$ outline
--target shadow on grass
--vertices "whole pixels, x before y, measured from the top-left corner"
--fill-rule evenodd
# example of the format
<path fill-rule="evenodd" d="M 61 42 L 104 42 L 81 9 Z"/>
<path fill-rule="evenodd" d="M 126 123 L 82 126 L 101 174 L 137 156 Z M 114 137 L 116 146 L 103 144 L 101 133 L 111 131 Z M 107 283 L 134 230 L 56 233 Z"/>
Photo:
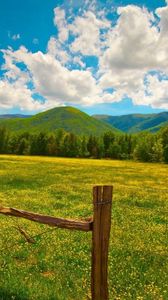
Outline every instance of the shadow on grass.
<path fill-rule="evenodd" d="M 7 290 L 8 289 L 0 288 L 0 299 L 3 300 L 27 300 L 29 299 L 28 296 L 23 295 L 22 293 L 22 295 L 16 294 L 18 293 L 13 293 Z"/>
<path fill-rule="evenodd" d="M 145 200 L 139 199 L 125 198 L 127 199 L 122 199 L 122 202 L 120 202 L 124 205 L 126 205 L 130 207 L 136 207 L 146 209 L 146 208 L 149 209 L 153 209 L 157 208 L 161 206 L 162 208 L 164 205 L 164 203 L 154 199 Z"/>

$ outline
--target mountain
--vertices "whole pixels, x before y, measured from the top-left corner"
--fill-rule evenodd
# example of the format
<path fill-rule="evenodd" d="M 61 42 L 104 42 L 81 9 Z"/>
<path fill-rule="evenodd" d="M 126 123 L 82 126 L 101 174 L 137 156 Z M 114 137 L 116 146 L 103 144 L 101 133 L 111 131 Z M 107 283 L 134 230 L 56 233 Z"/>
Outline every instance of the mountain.
<path fill-rule="evenodd" d="M 147 119 L 136 126 L 135 125 L 133 129 L 132 127 L 132 132 L 134 132 L 146 130 L 153 132 L 157 131 L 162 127 L 166 125 L 167 125 L 168 121 L 168 112 L 163 112 L 161 113 L 155 114 L 154 116 L 148 119 Z"/>
<path fill-rule="evenodd" d="M 5 115 L 0 115 L 0 119 L 8 119 L 23 118 L 27 118 L 32 116 L 28 115 L 16 114 L 3 114 Z"/>
<path fill-rule="evenodd" d="M 100 135 L 110 130 L 114 130 L 115 132 L 118 131 L 108 124 L 105 123 L 100 120 L 98 120 L 75 108 L 66 106 L 68 107 L 60 107 L 54 108 L 44 112 L 26 118 L 0 119 L 0 126 L 6 126 L 10 131 L 17 132 L 21 133 L 26 131 L 30 132 L 35 133 L 42 131 L 49 132 L 53 132 L 57 129 L 61 128 L 68 132 L 72 132 L 76 134 L 83 135 L 88 135 L 92 134 L 96 135 Z"/>
<path fill-rule="evenodd" d="M 94 119 L 100 120 L 120 130 L 125 132 L 134 133 L 146 130 L 153 132 L 157 131 L 163 126 L 167 125 L 168 123 L 168 112 L 160 112 L 162 113 L 152 114 L 132 114 L 119 116 L 101 115 L 93 115 Z"/>

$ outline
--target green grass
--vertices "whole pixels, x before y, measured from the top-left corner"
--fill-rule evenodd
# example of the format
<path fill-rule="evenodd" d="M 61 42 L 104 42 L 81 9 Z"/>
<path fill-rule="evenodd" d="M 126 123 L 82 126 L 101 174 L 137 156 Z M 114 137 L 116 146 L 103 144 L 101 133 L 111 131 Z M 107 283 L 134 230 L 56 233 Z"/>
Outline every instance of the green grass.
<path fill-rule="evenodd" d="M 0 156 L 0 205 L 9 206 L 62 217 L 79 218 L 89 217 L 92 213 L 92 186 L 99 184 L 114 184 L 113 213 L 109 257 L 109 279 L 110 299 L 164 300 L 168 299 L 167 234 L 168 182 L 168 166 L 163 164 L 147 164 L 123 161 L 75 159 L 36 157 L 4 156 Z M 82 300 L 90 299 L 90 267 L 91 245 L 91 233 L 55 229 L 28 221 L 0 215 L 0 300 L 10 299 L 31 300 L 35 299 Z M 18 224 L 32 236 L 47 230 L 45 234 L 35 237 L 36 244 L 25 243 L 17 228 Z"/>

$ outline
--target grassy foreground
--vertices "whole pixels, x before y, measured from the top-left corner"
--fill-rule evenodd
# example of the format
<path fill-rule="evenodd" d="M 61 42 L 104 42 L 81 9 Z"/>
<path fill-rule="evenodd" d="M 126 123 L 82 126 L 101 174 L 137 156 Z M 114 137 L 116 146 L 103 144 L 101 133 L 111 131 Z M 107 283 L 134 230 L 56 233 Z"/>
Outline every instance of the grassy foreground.
<path fill-rule="evenodd" d="M 110 299 L 120 299 L 124 300 L 131 299 L 159 300 L 168 299 L 167 252 L 168 237 L 167 232 L 168 190 L 168 166 L 160 164 L 149 164 L 121 161 L 53 158 L 41 157 L 22 157 L 5 155 L 0 157 L 0 205 L 9 206 L 62 217 L 83 218 L 92 215 L 92 186 L 99 184 L 114 184 L 113 214 L 109 258 L 109 277 Z M 61 300 L 83 300 L 90 299 L 90 267 L 91 233 L 85 233 L 60 229 L 54 229 L 28 221 L 0 215 L 0 300 L 15 299 L 26 300 L 31 299 L 50 300 L 54 299 Z M 31 236 L 35 236 L 35 244 L 26 243 L 17 228 L 19 226 Z M 45 231 L 43 235 L 37 235 Z"/>

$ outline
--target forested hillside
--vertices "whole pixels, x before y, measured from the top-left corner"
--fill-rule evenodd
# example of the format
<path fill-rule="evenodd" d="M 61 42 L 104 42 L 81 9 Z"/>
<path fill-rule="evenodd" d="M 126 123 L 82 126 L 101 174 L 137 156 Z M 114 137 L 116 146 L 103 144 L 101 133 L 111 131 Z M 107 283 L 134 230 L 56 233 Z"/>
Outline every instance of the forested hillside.
<path fill-rule="evenodd" d="M 19 133 L 27 131 L 30 133 L 49 132 L 51 133 L 60 128 L 64 129 L 65 131 L 80 135 L 87 135 L 91 134 L 100 135 L 109 130 L 119 131 L 111 127 L 110 125 L 98 120 L 75 108 L 71 107 L 57 107 L 30 117 L 24 118 L 0 119 L 0 126 L 4 126 L 11 131 Z"/>
<path fill-rule="evenodd" d="M 120 130 L 125 132 L 134 133 L 147 130 L 151 132 L 155 132 L 162 128 L 164 126 L 168 124 L 168 112 L 161 112 L 163 113 L 153 114 L 134 114 L 118 116 L 102 115 L 94 115 L 93 117 L 98 120 L 104 121 L 106 123 L 111 125 Z"/>

